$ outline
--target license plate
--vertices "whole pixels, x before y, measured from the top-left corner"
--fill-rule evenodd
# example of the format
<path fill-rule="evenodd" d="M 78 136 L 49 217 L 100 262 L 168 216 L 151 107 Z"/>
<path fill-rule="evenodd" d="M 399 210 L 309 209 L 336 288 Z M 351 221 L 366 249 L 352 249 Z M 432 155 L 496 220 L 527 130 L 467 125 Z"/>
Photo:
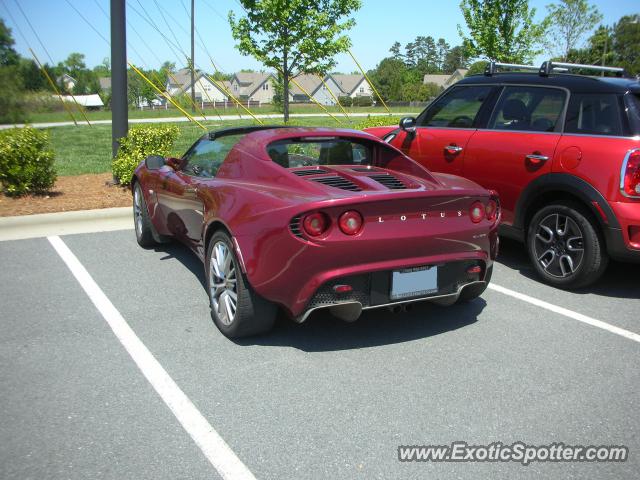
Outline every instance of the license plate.
<path fill-rule="evenodd" d="M 428 266 L 406 269 L 397 271 L 393 271 L 390 298 L 392 300 L 430 295 L 438 292 L 438 268 L 435 266 Z"/>

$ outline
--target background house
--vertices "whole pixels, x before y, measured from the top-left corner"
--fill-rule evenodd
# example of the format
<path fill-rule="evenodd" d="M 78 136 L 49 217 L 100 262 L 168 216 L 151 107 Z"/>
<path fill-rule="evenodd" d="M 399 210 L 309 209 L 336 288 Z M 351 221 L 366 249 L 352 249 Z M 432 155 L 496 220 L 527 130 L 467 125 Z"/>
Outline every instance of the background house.
<path fill-rule="evenodd" d="M 218 87 L 204 72 L 198 70 L 195 72 L 194 85 L 195 97 L 197 102 L 223 102 L 229 99 L 227 94 Z M 185 94 L 191 96 L 191 74 L 190 70 L 185 68 L 178 71 L 168 76 L 166 90 L 171 96 L 179 96 Z"/>
<path fill-rule="evenodd" d="M 424 75 L 423 84 L 433 83 L 444 89 L 445 89 L 454 84 L 465 77 L 465 76 L 468 71 L 467 69 L 457 69 L 451 74 L 431 74 Z"/>
<path fill-rule="evenodd" d="M 302 74 L 293 79 L 307 91 L 314 100 L 323 105 L 332 106 L 336 104 L 334 97 L 337 98 L 348 96 L 353 98 L 358 97 L 373 97 L 373 92 L 371 87 L 363 75 L 328 74 L 322 80 L 319 76 L 311 74 Z M 294 102 L 307 102 L 311 101 L 309 97 L 295 83 L 291 82 L 290 93 L 290 100 Z"/>
<path fill-rule="evenodd" d="M 271 103 L 274 95 L 274 87 L 275 77 L 272 73 L 258 72 L 236 72 L 233 76 L 230 82 L 231 92 L 234 96 L 240 100 L 247 101 L 257 101 L 261 103 Z"/>

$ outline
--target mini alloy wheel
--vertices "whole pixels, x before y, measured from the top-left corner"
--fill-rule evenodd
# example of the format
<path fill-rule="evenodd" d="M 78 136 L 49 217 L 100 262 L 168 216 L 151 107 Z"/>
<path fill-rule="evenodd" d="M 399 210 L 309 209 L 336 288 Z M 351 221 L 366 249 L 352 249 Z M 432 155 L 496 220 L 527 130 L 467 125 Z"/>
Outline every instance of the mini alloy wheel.
<path fill-rule="evenodd" d="M 608 264 L 608 257 L 604 240 L 601 235 L 597 221 L 584 206 L 570 201 L 565 204 L 552 204 L 542 208 L 533 215 L 527 231 L 527 249 L 535 270 L 544 281 L 554 286 L 562 288 L 580 288 L 595 282 L 605 270 Z"/>
<path fill-rule="evenodd" d="M 555 213 L 545 217 L 541 222 L 536 225 L 535 243 L 534 245 L 535 255 L 540 266 L 551 276 L 558 278 L 565 278 L 575 273 L 581 266 L 584 255 L 584 248 L 583 233 L 575 221 L 568 216 Z"/>

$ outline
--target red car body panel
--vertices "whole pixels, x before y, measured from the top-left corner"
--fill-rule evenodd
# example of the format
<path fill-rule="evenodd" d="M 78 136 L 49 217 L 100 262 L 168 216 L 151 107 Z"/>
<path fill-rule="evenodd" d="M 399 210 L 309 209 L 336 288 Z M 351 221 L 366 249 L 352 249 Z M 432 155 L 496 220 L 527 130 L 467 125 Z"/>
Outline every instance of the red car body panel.
<path fill-rule="evenodd" d="M 320 286 L 332 279 L 373 272 L 467 260 L 482 265 L 481 281 L 497 254 L 497 220 L 472 223 L 468 210 L 474 201 L 488 202 L 491 193 L 464 178 L 441 174 L 432 174 L 392 147 L 367 133 L 346 130 L 290 128 L 249 132 L 234 145 L 214 178 L 199 178 L 187 175 L 168 166 L 152 172 L 142 163 L 135 172 L 135 182 L 140 182 L 152 221 L 158 233 L 177 237 L 204 259 L 207 240 L 214 228 L 223 225 L 233 237 L 242 268 L 253 289 L 261 296 L 284 307 L 291 316 L 298 317 L 306 311 L 309 302 Z M 386 163 L 386 168 L 355 169 L 353 165 L 330 165 L 320 167 L 326 172 L 319 176 L 340 176 L 359 186 L 361 191 L 348 191 L 324 185 L 293 173 L 306 167 L 287 169 L 273 162 L 266 152 L 269 143 L 289 138 L 324 138 L 328 136 L 358 139 L 373 146 Z M 294 234 L 290 225 L 298 216 L 320 210 L 331 218 L 331 228 L 319 238 Z M 364 218 L 364 226 L 356 236 L 345 235 L 337 226 L 337 217 L 346 210 L 358 210 Z M 390 173 L 408 188 L 393 191 L 369 177 L 373 173 Z"/>

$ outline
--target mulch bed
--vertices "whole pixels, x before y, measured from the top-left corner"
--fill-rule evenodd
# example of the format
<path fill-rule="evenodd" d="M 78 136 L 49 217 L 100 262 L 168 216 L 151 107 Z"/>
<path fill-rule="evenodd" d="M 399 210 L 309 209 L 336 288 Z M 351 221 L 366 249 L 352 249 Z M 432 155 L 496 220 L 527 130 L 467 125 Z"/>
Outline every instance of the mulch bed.
<path fill-rule="evenodd" d="M 52 191 L 45 195 L 29 195 L 17 198 L 6 197 L 0 193 L 0 217 L 69 211 L 132 206 L 132 196 L 129 189 L 110 184 L 112 177 L 110 173 L 105 174 L 90 174 L 59 177 Z"/>

